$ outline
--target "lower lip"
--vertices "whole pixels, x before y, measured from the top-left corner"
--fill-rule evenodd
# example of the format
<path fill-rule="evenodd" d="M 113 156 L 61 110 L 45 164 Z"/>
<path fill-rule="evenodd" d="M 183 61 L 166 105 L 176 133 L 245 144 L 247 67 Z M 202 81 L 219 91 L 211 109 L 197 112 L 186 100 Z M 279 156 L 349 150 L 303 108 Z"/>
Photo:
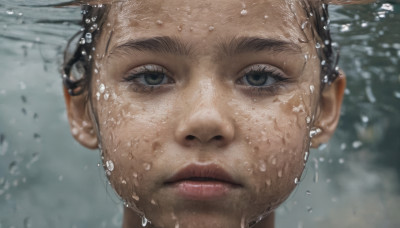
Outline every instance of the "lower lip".
<path fill-rule="evenodd" d="M 220 198 L 224 196 L 235 187 L 231 184 L 223 182 L 211 181 L 181 181 L 173 185 L 177 190 L 178 194 L 185 198 L 193 200 L 207 200 Z"/>

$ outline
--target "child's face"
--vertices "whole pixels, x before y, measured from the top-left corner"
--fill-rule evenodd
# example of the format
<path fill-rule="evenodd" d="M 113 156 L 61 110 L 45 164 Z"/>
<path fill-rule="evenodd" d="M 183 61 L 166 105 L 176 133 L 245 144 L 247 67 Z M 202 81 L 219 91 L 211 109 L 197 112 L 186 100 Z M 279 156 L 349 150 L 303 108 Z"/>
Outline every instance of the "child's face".
<path fill-rule="evenodd" d="M 114 166 L 108 177 L 118 194 L 131 205 L 135 204 L 154 225 L 173 227 L 179 223 L 183 227 L 238 227 L 242 220 L 249 221 L 264 213 L 270 212 L 286 199 L 294 188 L 302 173 L 311 141 L 309 134 L 313 125 L 322 128 L 322 138 L 329 123 L 324 122 L 323 110 L 320 106 L 320 65 L 309 24 L 302 31 L 301 26 L 305 21 L 305 12 L 296 1 L 270 0 L 241 1 L 237 0 L 207 0 L 199 1 L 177 0 L 145 0 L 114 4 L 96 47 L 91 99 L 93 106 L 92 123 L 97 121 L 104 162 L 111 161 Z M 186 176 L 172 180 L 177 173 L 189 166 L 194 169 Z M 225 177 L 217 170 L 223 170 L 230 178 Z M 337 118 L 331 121 L 336 126 Z M 84 144 L 83 137 L 77 137 Z M 221 180 L 204 179 L 208 177 Z M 75 135 L 81 134 L 75 130 Z"/>

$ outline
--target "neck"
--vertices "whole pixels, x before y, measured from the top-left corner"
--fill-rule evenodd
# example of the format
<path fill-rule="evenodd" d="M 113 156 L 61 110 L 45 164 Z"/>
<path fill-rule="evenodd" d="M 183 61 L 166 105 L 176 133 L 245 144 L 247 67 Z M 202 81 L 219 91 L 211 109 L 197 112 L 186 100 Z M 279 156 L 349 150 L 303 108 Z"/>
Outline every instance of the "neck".
<path fill-rule="evenodd" d="M 140 216 L 139 216 L 132 210 L 128 208 L 124 208 L 123 224 L 122 228 L 138 228 L 142 227 L 141 224 L 142 220 Z M 253 227 L 251 228 L 274 228 L 275 219 L 275 215 L 273 211 L 271 214 L 270 214 L 261 221 L 258 223 Z M 156 228 L 150 224 L 149 224 L 145 227 L 150 228 Z"/>

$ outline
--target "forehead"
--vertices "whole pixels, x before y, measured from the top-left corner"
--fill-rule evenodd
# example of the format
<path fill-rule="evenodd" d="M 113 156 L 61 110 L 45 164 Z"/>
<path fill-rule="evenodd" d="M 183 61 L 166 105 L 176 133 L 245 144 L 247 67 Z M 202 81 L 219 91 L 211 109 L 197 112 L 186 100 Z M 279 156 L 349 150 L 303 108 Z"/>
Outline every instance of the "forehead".
<path fill-rule="evenodd" d="M 112 4 L 110 12 L 108 16 L 108 21 L 111 25 L 117 42 L 121 42 L 134 36 L 153 36 L 187 34 L 190 32 L 191 38 L 194 34 L 198 37 L 221 36 L 268 36 L 271 38 L 295 42 L 306 39 L 306 35 L 302 30 L 300 25 L 306 21 L 305 11 L 301 6 L 300 1 L 286 0 L 253 0 L 249 1 L 241 0 L 203 0 L 199 1 L 187 0 L 132 0 Z"/>

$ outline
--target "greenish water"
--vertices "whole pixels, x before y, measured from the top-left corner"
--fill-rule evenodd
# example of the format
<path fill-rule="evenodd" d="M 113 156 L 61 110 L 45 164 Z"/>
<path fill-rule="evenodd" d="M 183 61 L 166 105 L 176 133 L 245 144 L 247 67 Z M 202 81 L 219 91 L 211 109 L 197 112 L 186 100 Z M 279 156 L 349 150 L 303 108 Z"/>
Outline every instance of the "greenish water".
<path fill-rule="evenodd" d="M 79 30 L 77 23 L 81 14 L 78 8 L 59 9 L 47 7 L 36 8 L 28 5 L 52 4 L 60 1 L 37 0 L 33 1 L 12 1 L 0 0 L 0 189 L 0 228 L 37 227 L 43 228 L 62 227 L 121 227 L 121 204 L 104 178 L 102 168 L 97 166 L 99 159 L 99 152 L 86 150 L 73 141 L 69 131 L 62 94 L 59 73 L 60 57 L 69 37 Z M 303 180 L 288 201 L 277 210 L 277 227 L 364 227 L 380 227 L 395 228 L 400 227 L 400 152 L 400 43 L 400 4 L 382 1 L 376 4 L 357 6 L 331 6 L 331 29 L 335 40 L 341 47 L 341 65 L 348 77 L 348 86 L 338 130 L 330 143 L 323 149 L 312 151 Z"/>

